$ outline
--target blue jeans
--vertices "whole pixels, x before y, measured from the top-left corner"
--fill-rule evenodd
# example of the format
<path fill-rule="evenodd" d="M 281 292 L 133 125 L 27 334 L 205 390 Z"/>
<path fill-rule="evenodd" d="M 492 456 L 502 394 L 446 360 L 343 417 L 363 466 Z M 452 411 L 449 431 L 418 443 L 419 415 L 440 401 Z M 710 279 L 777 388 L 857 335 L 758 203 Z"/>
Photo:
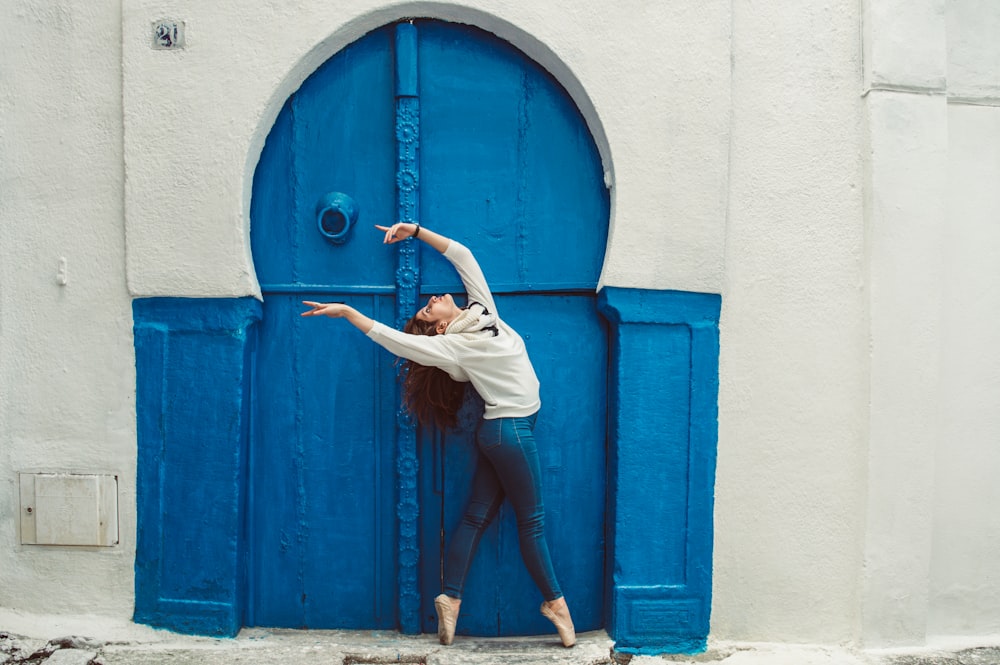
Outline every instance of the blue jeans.
<path fill-rule="evenodd" d="M 563 596 L 556 579 L 544 534 L 544 510 L 541 493 L 540 466 L 533 433 L 537 414 L 525 417 L 513 418 L 483 419 L 478 426 L 475 439 L 479 454 L 472 484 L 472 491 L 462 519 L 454 534 L 446 555 L 444 569 L 444 593 L 455 598 L 461 598 L 466 576 L 482 534 L 498 512 L 505 497 L 510 500 L 516 516 L 521 554 L 530 575 L 547 602 Z"/>

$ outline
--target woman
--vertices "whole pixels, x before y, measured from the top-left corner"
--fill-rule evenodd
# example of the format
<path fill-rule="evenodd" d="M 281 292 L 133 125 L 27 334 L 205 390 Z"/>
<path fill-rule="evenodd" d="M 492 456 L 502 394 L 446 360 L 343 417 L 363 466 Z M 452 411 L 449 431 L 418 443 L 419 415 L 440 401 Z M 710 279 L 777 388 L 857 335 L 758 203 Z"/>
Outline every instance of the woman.
<path fill-rule="evenodd" d="M 461 244 L 413 223 L 397 223 L 390 227 L 375 226 L 385 233 L 384 244 L 392 244 L 412 237 L 421 240 L 443 254 L 457 270 L 467 291 L 469 304 L 460 309 L 449 294 L 431 297 L 401 332 L 388 327 L 341 303 L 303 302 L 311 308 L 301 315 L 345 318 L 375 342 L 408 362 L 402 389 L 407 406 L 423 425 L 453 426 L 462 401 L 463 383 L 470 382 L 485 402 L 485 412 L 476 432 L 478 455 L 470 499 L 445 556 L 444 592 L 435 598 L 440 643 L 448 645 L 453 641 L 465 579 L 479 540 L 506 497 L 516 513 L 521 553 L 528 570 L 545 599 L 540 612 L 555 624 L 564 647 L 575 645 L 575 633 L 570 614 L 554 573 L 545 537 L 539 461 L 532 433 L 540 403 L 538 382 L 521 337 L 496 315 L 496 307 L 482 271 L 471 252 Z"/>

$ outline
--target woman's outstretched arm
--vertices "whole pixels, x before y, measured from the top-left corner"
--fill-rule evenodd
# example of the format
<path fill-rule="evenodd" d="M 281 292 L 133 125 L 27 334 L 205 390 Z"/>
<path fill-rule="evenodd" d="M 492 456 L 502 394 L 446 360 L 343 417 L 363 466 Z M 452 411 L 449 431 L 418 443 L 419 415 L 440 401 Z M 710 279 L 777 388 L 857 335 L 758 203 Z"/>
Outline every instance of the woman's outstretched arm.
<path fill-rule="evenodd" d="M 311 301 L 303 301 L 310 309 L 302 313 L 301 316 L 327 316 L 333 318 L 344 318 L 375 342 L 396 355 L 417 362 L 422 365 L 439 367 L 447 369 L 455 366 L 455 352 L 446 342 L 443 336 L 431 336 L 410 334 L 390 328 L 362 314 L 352 307 L 343 303 L 322 303 Z"/>

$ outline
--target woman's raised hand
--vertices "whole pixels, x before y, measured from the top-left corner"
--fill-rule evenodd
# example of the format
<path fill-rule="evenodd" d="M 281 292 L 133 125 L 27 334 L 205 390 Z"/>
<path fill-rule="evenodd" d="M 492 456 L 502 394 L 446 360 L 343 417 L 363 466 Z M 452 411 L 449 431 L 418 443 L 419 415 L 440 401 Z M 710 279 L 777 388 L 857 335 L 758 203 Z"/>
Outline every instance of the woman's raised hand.
<path fill-rule="evenodd" d="M 333 318 L 339 318 L 344 317 L 351 308 L 343 303 L 322 303 L 310 301 L 303 301 L 303 303 L 311 308 L 311 309 L 301 313 L 301 316 L 317 316 L 324 315 Z"/>
<path fill-rule="evenodd" d="M 310 309 L 300 314 L 305 317 L 312 316 L 327 316 L 333 318 L 344 318 L 354 326 L 366 334 L 371 330 L 375 323 L 372 319 L 361 313 L 349 305 L 340 302 L 322 303 L 311 301 L 302 301 Z"/>
<path fill-rule="evenodd" d="M 398 222 L 390 226 L 374 225 L 378 230 L 383 231 L 385 235 L 383 240 L 384 244 L 393 244 L 411 237 L 415 237 L 443 254 L 451 243 L 450 239 L 431 230 L 414 223 Z"/>
<path fill-rule="evenodd" d="M 418 225 L 412 223 L 398 222 L 389 227 L 378 225 L 374 226 L 379 230 L 385 232 L 384 244 L 392 244 L 406 239 L 412 236 L 417 231 Z"/>

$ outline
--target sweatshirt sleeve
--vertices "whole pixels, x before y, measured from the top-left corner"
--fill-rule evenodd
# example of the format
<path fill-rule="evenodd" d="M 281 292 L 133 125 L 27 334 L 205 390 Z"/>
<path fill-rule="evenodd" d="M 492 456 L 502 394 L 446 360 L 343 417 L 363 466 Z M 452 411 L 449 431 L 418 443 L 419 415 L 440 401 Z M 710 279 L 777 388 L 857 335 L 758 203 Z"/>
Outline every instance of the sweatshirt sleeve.
<path fill-rule="evenodd" d="M 449 260 L 455 268 L 463 282 L 470 301 L 478 302 L 483 305 L 492 313 L 498 316 L 496 306 L 483 272 L 480 266 L 471 251 L 459 242 L 452 240 L 450 244 L 444 253 L 445 258 Z"/>
<path fill-rule="evenodd" d="M 410 334 L 399 331 L 380 322 L 376 321 L 367 336 L 373 341 L 397 356 L 416 362 L 421 365 L 438 367 L 444 369 L 448 369 L 456 365 L 456 357 L 452 348 L 443 335 L 430 336 Z"/>

